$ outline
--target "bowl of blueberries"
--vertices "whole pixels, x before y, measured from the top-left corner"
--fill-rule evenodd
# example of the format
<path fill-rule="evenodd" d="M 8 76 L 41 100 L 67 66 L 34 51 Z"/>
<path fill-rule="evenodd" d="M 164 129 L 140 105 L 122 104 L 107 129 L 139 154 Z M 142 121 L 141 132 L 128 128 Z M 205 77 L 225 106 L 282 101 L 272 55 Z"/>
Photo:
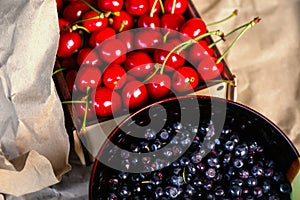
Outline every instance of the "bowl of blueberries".
<path fill-rule="evenodd" d="M 136 200 L 141 199 L 145 200 L 154 199 L 166 200 L 173 199 L 197 199 L 248 200 L 257 199 L 276 200 L 295 199 L 295 193 L 291 183 L 299 171 L 299 153 L 287 136 L 273 123 L 262 115 L 248 107 L 238 103 L 214 97 L 191 96 L 173 97 L 150 105 L 132 114 L 121 123 L 108 137 L 102 146 L 95 160 L 91 175 L 89 190 L 89 199 L 132 199 Z"/>

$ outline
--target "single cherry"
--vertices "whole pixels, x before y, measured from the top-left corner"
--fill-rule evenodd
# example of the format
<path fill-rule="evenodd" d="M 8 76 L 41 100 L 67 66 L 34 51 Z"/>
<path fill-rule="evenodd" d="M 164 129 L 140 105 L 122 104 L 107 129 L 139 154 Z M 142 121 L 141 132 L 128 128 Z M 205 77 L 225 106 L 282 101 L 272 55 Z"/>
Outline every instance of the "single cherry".
<path fill-rule="evenodd" d="M 169 76 L 165 74 L 156 74 L 145 84 L 150 98 L 157 100 L 162 98 L 166 96 L 170 93 L 171 85 L 171 80 Z"/>
<path fill-rule="evenodd" d="M 133 41 L 133 37 L 134 35 L 132 31 L 124 31 L 124 32 L 117 34 L 117 38 L 121 40 L 126 45 L 127 51 L 128 52 L 134 51 L 133 50 L 134 46 Z"/>
<path fill-rule="evenodd" d="M 162 10 L 161 7 L 160 3 L 161 2 L 158 2 L 162 0 L 157 0 L 157 3 L 156 0 L 148 0 L 148 9 L 147 14 L 151 15 L 152 14 L 160 15 Z M 156 2 L 156 4 L 154 7 L 154 3 Z"/>
<path fill-rule="evenodd" d="M 57 56 L 63 58 L 69 57 L 70 56 L 77 51 L 78 51 L 81 45 L 82 40 L 80 35 L 76 32 L 70 32 L 68 33 L 64 33 L 60 34 L 58 50 L 57 51 Z"/>
<path fill-rule="evenodd" d="M 193 39 L 207 32 L 207 30 L 205 22 L 200 18 L 193 18 L 191 19 L 190 19 L 183 24 L 180 30 L 180 31 L 185 39 Z"/>
<path fill-rule="evenodd" d="M 134 0 L 126 0 L 125 3 L 125 8 L 128 13 L 135 16 L 139 16 L 145 14 L 148 10 L 149 7 L 148 2 L 147 0 L 138 0 L 140 1 Z"/>
<path fill-rule="evenodd" d="M 155 49 L 161 44 L 163 43 L 163 37 L 161 33 L 157 30 L 154 30 L 150 28 L 145 28 L 141 30 L 140 30 L 136 33 L 135 40 L 135 47 L 138 49 L 149 49 L 147 50 Z"/>
<path fill-rule="evenodd" d="M 89 7 L 83 3 L 81 2 L 75 2 L 68 4 L 63 10 L 63 18 L 68 21 L 70 22 L 74 22 L 80 19 L 80 18 L 83 14 L 84 13 L 89 10 Z"/>
<path fill-rule="evenodd" d="M 102 117 L 107 117 L 112 115 L 120 110 L 121 106 L 121 99 L 119 95 L 119 94 L 108 88 L 104 87 L 97 87 L 95 91 L 91 94 L 92 96 L 94 108 L 97 116 Z"/>
<path fill-rule="evenodd" d="M 75 112 L 74 115 L 82 119 L 84 118 L 84 116 L 86 111 L 86 114 L 87 119 L 91 119 L 96 116 L 95 110 L 93 106 L 92 107 L 91 102 L 89 102 L 89 107 L 88 105 L 87 113 L 86 110 L 86 103 L 73 103 L 73 111 Z M 86 101 L 84 96 L 81 98 L 79 98 L 79 101 L 84 101 L 82 102 Z"/>
<path fill-rule="evenodd" d="M 211 48 L 209 48 L 208 43 L 206 40 L 202 39 L 203 40 L 199 40 L 198 43 L 206 50 L 206 54 L 210 55 L 211 56 L 215 56 L 215 53 L 213 49 Z"/>
<path fill-rule="evenodd" d="M 126 80 L 127 75 L 125 70 L 121 65 L 112 63 L 113 64 L 111 64 L 105 68 L 105 69 L 102 76 L 102 80 L 105 86 L 110 89 L 113 90 L 117 90 L 123 87 L 127 79 Z"/>
<path fill-rule="evenodd" d="M 164 3 L 165 12 L 167 13 L 178 14 L 182 14 L 186 11 L 188 4 L 188 0 L 175 0 L 177 1 L 171 0 L 165 0 Z M 175 1 L 175 6 L 174 4 Z"/>
<path fill-rule="evenodd" d="M 119 15 L 112 15 L 114 16 L 110 19 L 110 23 L 111 27 L 115 29 L 117 31 L 115 32 L 120 32 L 128 30 L 132 28 L 133 28 L 134 24 L 134 20 L 133 16 L 126 12 L 127 11 L 121 10 L 119 13 Z"/>
<path fill-rule="evenodd" d="M 139 107 L 140 107 L 146 104 L 148 100 L 148 95 L 147 90 L 145 86 L 142 82 L 138 81 L 130 81 L 132 82 L 127 82 L 122 91 L 122 99 L 124 103 L 125 106 L 129 109 L 133 109 Z"/>
<path fill-rule="evenodd" d="M 153 15 L 152 17 L 146 14 L 144 14 L 140 16 L 138 20 L 138 27 L 147 28 L 152 28 L 154 29 L 160 27 L 160 19 L 157 15 Z"/>
<path fill-rule="evenodd" d="M 221 74 L 224 68 L 222 63 L 221 62 L 217 64 L 216 65 L 216 61 L 215 63 L 216 58 L 208 57 L 208 56 L 204 58 L 206 59 L 201 60 L 197 67 L 197 70 L 201 79 L 205 81 L 206 80 L 210 80 L 218 77 L 222 75 Z"/>
<path fill-rule="evenodd" d="M 97 3 L 97 5 L 100 10 L 105 11 L 116 12 L 121 10 L 123 6 L 124 0 L 98 0 Z"/>
<path fill-rule="evenodd" d="M 67 27 L 70 23 L 66 20 L 63 18 L 59 18 L 58 21 L 60 33 L 67 32 L 71 32 L 71 28 L 67 28 Z"/>
<path fill-rule="evenodd" d="M 184 66 L 179 68 L 173 73 L 172 80 L 172 87 L 175 91 L 180 93 L 183 92 L 189 91 L 196 88 L 198 86 L 199 80 L 198 72 L 192 67 L 188 66 Z"/>
<path fill-rule="evenodd" d="M 100 85 L 101 81 L 101 73 L 100 69 L 94 66 L 84 66 L 82 67 L 81 67 L 77 74 L 77 76 L 75 82 L 77 88 L 81 91 L 86 92 L 87 88 L 87 87 L 94 88 L 95 88 Z"/>
<path fill-rule="evenodd" d="M 125 45 L 121 40 L 117 39 L 110 39 L 102 42 L 100 46 L 98 47 L 98 51 L 100 56 L 105 62 L 110 63 L 115 63 L 119 64 L 123 63 L 126 59 L 126 53 L 127 49 Z"/>
<path fill-rule="evenodd" d="M 126 62 L 125 60 L 124 66 L 127 72 L 135 77 L 139 78 L 143 78 L 147 76 L 152 72 L 153 72 L 154 66 L 153 60 L 149 54 L 143 51 L 139 50 L 139 51 L 130 52 L 127 57 Z"/>
<path fill-rule="evenodd" d="M 208 56 L 210 56 L 204 47 L 198 43 L 193 44 L 191 47 L 190 47 L 188 51 L 189 51 L 187 59 L 193 66 L 197 66 L 200 62 L 203 59 Z"/>
<path fill-rule="evenodd" d="M 99 66 L 101 62 L 101 59 L 100 61 L 99 57 L 95 51 L 96 50 L 90 49 L 92 48 L 84 47 L 86 48 L 82 48 L 78 53 L 77 58 L 77 62 L 80 66 L 83 65 Z"/>
<path fill-rule="evenodd" d="M 99 16 L 99 14 L 97 12 L 93 11 L 89 11 L 85 13 L 84 13 L 82 17 L 83 22 L 82 23 L 83 26 L 90 32 L 91 32 L 102 29 L 106 27 L 107 27 L 108 23 L 108 18 Z M 95 19 L 89 19 L 94 17 L 99 17 Z"/>
<path fill-rule="evenodd" d="M 180 31 L 180 30 L 182 26 L 185 22 L 185 17 L 184 19 L 183 15 L 177 14 L 164 14 L 161 18 L 161 27 L 168 30 Z"/>
<path fill-rule="evenodd" d="M 90 46 L 93 47 L 99 46 L 103 41 L 107 39 L 111 39 L 115 38 L 116 32 L 113 28 L 109 27 L 104 27 L 103 29 L 92 32 L 90 36 L 89 41 L 88 41 Z"/>

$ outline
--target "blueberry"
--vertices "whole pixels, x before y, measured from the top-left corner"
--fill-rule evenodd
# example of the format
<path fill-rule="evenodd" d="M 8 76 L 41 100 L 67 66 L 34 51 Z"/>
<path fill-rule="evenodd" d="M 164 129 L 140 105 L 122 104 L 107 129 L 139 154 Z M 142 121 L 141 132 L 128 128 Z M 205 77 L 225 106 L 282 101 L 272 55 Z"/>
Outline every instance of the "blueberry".
<path fill-rule="evenodd" d="M 213 186 L 213 182 L 211 181 L 205 180 L 203 186 L 204 189 L 208 191 L 212 189 Z"/>
<path fill-rule="evenodd" d="M 254 165 L 256 166 L 253 166 L 251 170 L 251 174 L 256 177 L 260 177 L 264 175 L 264 169 L 262 167 L 258 166 Z"/>
<path fill-rule="evenodd" d="M 260 187 L 257 187 L 253 188 L 253 193 L 254 197 L 259 198 L 263 196 L 263 189 Z"/>
<path fill-rule="evenodd" d="M 207 169 L 206 173 L 206 177 L 210 179 L 212 179 L 216 177 L 217 175 L 216 170 L 214 168 L 211 168 Z"/>
<path fill-rule="evenodd" d="M 236 178 L 237 179 L 233 179 L 230 183 L 232 185 L 236 185 L 240 186 L 240 187 L 244 185 L 244 183 L 242 179 Z"/>
<path fill-rule="evenodd" d="M 180 194 L 181 192 L 178 188 L 170 186 L 169 185 L 166 189 L 166 195 L 172 199 L 173 199 L 177 198 Z"/>
<path fill-rule="evenodd" d="M 186 166 L 190 164 L 190 162 L 189 158 L 185 157 L 181 157 L 179 160 L 180 165 L 182 166 Z"/>
<path fill-rule="evenodd" d="M 173 124 L 173 128 L 176 130 L 181 130 L 183 127 L 182 123 L 178 122 L 176 122 Z"/>
<path fill-rule="evenodd" d="M 111 200 L 117 200 L 118 198 L 118 196 L 114 193 L 109 193 L 108 198 L 106 199 Z"/>
<path fill-rule="evenodd" d="M 126 180 L 129 176 L 130 175 L 126 172 L 120 172 L 118 176 L 119 176 L 121 180 Z"/>
<path fill-rule="evenodd" d="M 189 195 L 187 196 L 193 196 L 196 192 L 195 188 L 189 184 L 186 186 L 186 188 L 185 193 Z"/>
<path fill-rule="evenodd" d="M 248 146 L 246 144 L 242 144 L 235 147 L 234 155 L 237 157 L 245 158 L 247 156 L 248 150 Z"/>
<path fill-rule="evenodd" d="M 157 187 L 154 192 L 155 199 L 160 199 L 163 195 L 164 194 L 163 189 L 162 187 Z"/>
<path fill-rule="evenodd" d="M 119 188 L 118 193 L 120 196 L 120 197 L 125 198 L 129 197 L 131 194 L 129 187 L 126 185 L 124 185 Z"/>
<path fill-rule="evenodd" d="M 258 180 L 254 177 L 250 176 L 247 180 L 247 182 L 248 186 L 252 187 L 257 186 L 258 182 Z"/>
<path fill-rule="evenodd" d="M 169 132 L 168 134 L 167 130 L 163 129 L 159 134 L 159 136 L 161 139 L 161 140 L 165 141 L 169 139 Z"/>
<path fill-rule="evenodd" d="M 284 194 L 288 194 L 291 193 L 292 189 L 291 185 L 288 183 L 281 183 L 279 186 L 279 191 Z"/>
<path fill-rule="evenodd" d="M 163 153 L 163 155 L 167 157 L 171 157 L 173 154 L 172 150 L 169 148 L 164 148 Z"/>
<path fill-rule="evenodd" d="M 230 186 L 229 190 L 229 194 L 233 197 L 238 197 L 242 196 L 242 188 L 240 186 L 236 185 L 231 185 L 233 186 Z"/>
<path fill-rule="evenodd" d="M 268 193 L 271 189 L 271 181 L 269 180 L 264 180 L 263 183 L 262 187 L 263 191 L 263 193 Z"/>
<path fill-rule="evenodd" d="M 264 176 L 267 177 L 273 177 L 274 173 L 274 170 L 272 168 L 268 168 L 264 170 Z"/>
<path fill-rule="evenodd" d="M 217 157 L 211 157 L 207 159 L 207 164 L 211 167 L 215 167 L 219 168 L 220 166 L 219 165 L 219 161 Z"/>
<path fill-rule="evenodd" d="M 223 197 L 225 194 L 225 193 L 224 189 L 220 186 L 218 186 L 217 188 L 216 186 L 215 193 L 214 191 L 215 196 L 219 197 Z"/>
<path fill-rule="evenodd" d="M 233 166 L 238 169 L 242 168 L 244 164 L 243 160 L 241 159 L 235 159 L 233 162 Z"/>
<path fill-rule="evenodd" d="M 173 175 L 170 180 L 170 183 L 175 186 L 182 186 L 184 183 L 183 177 L 181 176 L 179 176 Z"/>
<path fill-rule="evenodd" d="M 242 169 L 244 168 L 240 169 L 238 173 L 240 178 L 245 179 L 247 179 L 249 176 L 249 171 L 246 169 Z"/>
<path fill-rule="evenodd" d="M 195 174 L 197 170 L 195 166 L 191 163 L 190 162 L 187 166 L 187 171 L 191 174 Z"/>
<path fill-rule="evenodd" d="M 232 158 L 232 154 L 231 153 L 227 153 L 226 155 L 225 153 L 223 160 L 223 164 L 227 165 L 228 164 L 229 164 Z"/>
<path fill-rule="evenodd" d="M 146 130 L 144 136 L 145 139 L 148 140 L 154 140 L 156 137 L 156 131 L 152 129 L 151 130 L 150 128 Z"/>
<path fill-rule="evenodd" d="M 225 144 L 224 146 L 225 150 L 230 151 L 232 151 L 234 149 L 235 145 L 234 141 L 228 140 Z"/>

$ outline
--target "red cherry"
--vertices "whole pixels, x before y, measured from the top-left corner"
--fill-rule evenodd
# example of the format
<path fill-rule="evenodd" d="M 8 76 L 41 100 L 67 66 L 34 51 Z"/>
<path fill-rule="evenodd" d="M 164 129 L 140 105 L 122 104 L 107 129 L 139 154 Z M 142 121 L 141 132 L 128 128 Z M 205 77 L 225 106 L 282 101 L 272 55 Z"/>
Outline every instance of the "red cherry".
<path fill-rule="evenodd" d="M 155 100 L 160 99 L 166 96 L 170 93 L 171 84 L 171 80 L 169 76 L 165 74 L 156 74 L 146 83 L 146 87 L 150 98 L 151 98 Z"/>
<path fill-rule="evenodd" d="M 157 15 L 153 15 L 153 17 L 150 16 L 146 14 L 144 14 L 140 16 L 138 20 L 138 27 L 148 28 L 152 28 L 154 29 L 158 27 L 160 27 L 160 19 Z"/>
<path fill-rule="evenodd" d="M 147 0 L 142 0 L 136 1 L 138 0 L 126 0 L 125 3 L 125 8 L 128 13 L 135 16 L 139 16 L 145 14 L 147 12 L 148 8 L 148 4 Z"/>
<path fill-rule="evenodd" d="M 189 91 L 196 88 L 199 82 L 199 79 L 197 71 L 193 68 L 188 66 L 184 66 L 179 68 L 174 72 L 174 73 L 172 77 L 172 88 L 177 92 Z"/>
<path fill-rule="evenodd" d="M 61 0 L 56 0 L 57 13 L 58 12 L 60 12 L 63 6 L 63 1 Z"/>
<path fill-rule="evenodd" d="M 197 66 L 201 60 L 208 56 L 209 56 L 207 52 L 203 47 L 203 46 L 198 44 L 197 42 L 196 44 L 194 44 L 190 47 L 188 55 L 188 60 L 193 66 Z"/>
<path fill-rule="evenodd" d="M 80 65 L 84 65 L 99 66 L 100 62 L 101 62 L 97 54 L 93 49 L 87 47 L 82 49 L 78 52 L 77 59 L 77 63 Z"/>
<path fill-rule="evenodd" d="M 205 53 L 211 56 L 215 56 L 215 53 L 213 49 L 208 47 L 208 42 L 206 40 L 202 39 L 203 40 L 199 40 L 198 43 L 207 51 Z"/>
<path fill-rule="evenodd" d="M 223 68 L 223 64 L 221 62 L 218 64 L 217 65 L 215 61 L 217 59 L 211 57 L 207 56 L 202 60 L 201 60 L 197 67 L 197 70 L 201 79 L 204 80 L 208 80 L 216 78 L 221 75 L 222 72 L 224 67 Z"/>
<path fill-rule="evenodd" d="M 86 103 L 74 103 L 73 106 L 73 111 L 75 112 L 74 115 L 80 118 L 83 118 L 85 114 L 86 108 Z M 93 106 L 91 105 L 88 106 L 87 115 L 87 119 L 91 119 L 96 116 L 96 114 Z M 82 97 L 81 100 L 85 101 L 84 97 Z"/>
<path fill-rule="evenodd" d="M 138 49 L 151 49 L 156 48 L 161 44 L 163 43 L 163 38 L 162 34 L 158 31 L 148 28 L 144 28 L 136 33 L 135 40 L 135 47 Z"/>
<path fill-rule="evenodd" d="M 115 92 L 105 87 L 97 87 L 95 91 L 93 96 L 92 94 L 93 99 L 93 103 L 95 111 L 96 111 L 96 115 L 100 117 L 107 117 L 112 115 L 120 110 L 121 106 L 121 99 L 118 93 Z"/>
<path fill-rule="evenodd" d="M 77 70 L 69 70 L 68 72 L 67 70 L 65 77 L 68 88 L 71 93 L 75 90 L 76 90 L 76 87 L 74 83 L 76 79 L 77 74 Z"/>
<path fill-rule="evenodd" d="M 108 22 L 108 19 L 106 17 L 100 18 L 102 17 L 95 19 L 90 19 L 88 18 L 96 17 L 100 15 L 94 11 L 89 11 L 85 13 L 84 13 L 82 17 L 83 20 L 82 24 L 87 30 L 91 32 L 102 29 L 107 26 Z M 89 20 L 85 20 L 88 19 L 89 19 Z"/>
<path fill-rule="evenodd" d="M 154 51 L 154 61 L 157 63 L 163 64 L 165 60 L 167 59 L 165 70 L 168 71 L 172 71 L 177 68 L 183 66 L 185 62 L 185 51 L 183 51 L 179 54 L 178 54 L 175 52 L 171 53 L 171 54 L 168 59 L 167 58 L 167 57 L 170 52 L 170 51 L 176 46 L 170 43 L 167 43 L 160 46 L 161 47 Z"/>
<path fill-rule="evenodd" d="M 182 26 L 185 22 L 185 18 L 182 15 L 178 14 L 164 14 L 161 18 L 161 27 L 168 30 L 175 30 L 174 31 L 174 33 L 171 31 L 172 34 L 173 34 L 179 31 Z M 171 36 L 168 37 L 172 37 L 172 35 Z"/>
<path fill-rule="evenodd" d="M 62 68 L 78 68 L 77 60 L 75 59 L 77 59 L 75 55 L 73 55 L 73 56 L 65 58 L 60 62 Z"/>
<path fill-rule="evenodd" d="M 109 27 L 108 27 L 103 28 L 103 29 L 92 32 L 89 39 L 89 45 L 93 47 L 99 46 L 103 41 L 107 39 L 111 39 L 115 38 L 116 33 L 115 30 Z"/>
<path fill-rule="evenodd" d="M 61 33 L 64 32 L 71 32 L 71 28 L 67 29 L 66 28 L 70 23 L 64 19 L 62 18 L 60 18 L 58 19 L 59 29 Z"/>
<path fill-rule="evenodd" d="M 118 64 L 115 64 L 113 63 L 111 64 L 105 68 L 105 70 L 103 73 L 102 78 L 104 85 L 108 88 L 112 90 L 116 90 L 122 88 L 124 85 L 125 84 L 127 75 L 126 72 L 123 67 Z"/>
<path fill-rule="evenodd" d="M 74 2 L 69 4 L 64 8 L 63 13 L 63 18 L 68 21 L 71 22 L 78 21 L 83 14 L 84 13 L 89 10 L 89 7 L 83 3 L 81 2 Z"/>
<path fill-rule="evenodd" d="M 188 4 L 188 0 L 176 0 L 175 8 L 174 9 L 174 13 L 172 10 L 174 6 L 174 0 L 165 0 L 164 4 L 165 12 L 167 13 L 178 14 L 182 14 L 186 11 Z"/>
<path fill-rule="evenodd" d="M 147 76 L 152 72 L 153 72 L 154 66 L 154 64 L 152 59 L 150 55 L 143 51 L 136 51 L 129 53 L 125 62 L 124 66 L 128 73 L 134 76 L 139 78 L 143 78 Z"/>
<path fill-rule="evenodd" d="M 145 86 L 142 82 L 138 81 L 131 81 L 126 84 L 122 91 L 122 99 L 124 103 L 124 104 L 127 108 L 132 109 L 139 107 L 140 107 L 146 104 L 148 100 L 148 95 L 147 90 Z"/>
<path fill-rule="evenodd" d="M 189 39 L 193 39 L 207 32 L 206 24 L 205 23 L 202 19 L 198 18 L 192 18 L 185 22 L 181 28 L 180 31 L 183 35 L 183 37 Z"/>
<path fill-rule="evenodd" d="M 160 15 L 161 13 L 161 6 L 159 2 L 160 1 L 158 1 L 155 6 L 153 12 L 153 14 Z M 154 4 L 156 0 L 148 0 L 148 10 L 146 14 L 150 14 L 152 10 Z"/>
<path fill-rule="evenodd" d="M 105 11 L 109 11 L 114 12 L 119 11 L 121 10 L 123 6 L 124 0 L 98 0 L 97 3 L 98 8 L 101 10 Z"/>
<path fill-rule="evenodd" d="M 126 84 L 130 82 L 138 80 L 133 76 L 128 74 L 127 73 L 126 80 Z"/>
<path fill-rule="evenodd" d="M 57 52 L 57 56 L 62 57 L 60 58 L 65 58 L 70 56 L 80 48 L 82 39 L 81 40 L 81 36 L 76 32 L 71 32 L 67 33 L 62 33 L 60 36 L 59 40 L 59 44 Z"/>
<path fill-rule="evenodd" d="M 99 69 L 99 68 L 92 66 L 85 66 L 81 67 L 77 74 L 77 76 L 75 82 L 77 88 L 81 91 L 86 92 L 87 88 L 87 87 L 94 88 L 95 88 L 100 85 L 101 81 L 101 72 Z"/>
<path fill-rule="evenodd" d="M 131 52 L 132 51 L 134 47 L 133 42 L 133 32 L 131 31 L 124 31 L 124 32 L 117 34 L 117 38 L 124 42 L 125 46 L 126 44 L 127 52 Z"/>
<path fill-rule="evenodd" d="M 120 15 L 113 15 L 110 22 L 111 27 L 117 31 L 115 32 L 120 32 L 128 30 L 132 28 L 133 28 L 134 24 L 134 20 L 132 16 L 125 11 L 121 10 L 119 14 Z"/>
<path fill-rule="evenodd" d="M 126 59 L 126 47 L 124 43 L 121 40 L 117 39 L 110 39 L 102 42 L 98 49 L 100 57 L 106 62 L 109 63 L 115 63 L 119 64 L 123 63 Z"/>

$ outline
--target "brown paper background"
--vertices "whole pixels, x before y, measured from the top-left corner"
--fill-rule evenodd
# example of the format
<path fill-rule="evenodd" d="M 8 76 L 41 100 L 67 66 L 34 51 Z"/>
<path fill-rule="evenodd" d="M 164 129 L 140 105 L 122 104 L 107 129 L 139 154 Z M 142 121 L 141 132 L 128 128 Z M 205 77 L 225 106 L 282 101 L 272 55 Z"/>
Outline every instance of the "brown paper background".
<path fill-rule="evenodd" d="M 71 169 L 68 163 L 69 147 L 69 140 L 64 125 L 63 111 L 52 80 L 52 74 L 58 41 L 58 30 L 56 8 L 55 0 L 35 0 L 27 1 L 21 0 L 0 1 L 0 4 L 0 123 L 0 193 L 10 194 L 18 196 L 24 194 L 37 191 L 59 182 L 63 174 Z"/>
<path fill-rule="evenodd" d="M 208 1 L 200 0 L 192 0 L 197 4 L 201 15 L 206 22 L 212 22 L 226 16 L 236 8 L 240 11 L 238 16 L 223 24 L 215 26 L 226 32 L 237 26 L 249 21 L 255 16 L 259 16 L 263 19 L 259 24 L 248 31 L 225 59 L 232 71 L 238 77 L 238 88 L 237 101 L 251 107 L 266 116 L 283 130 L 300 150 L 300 107 L 298 106 L 300 95 L 300 91 L 299 76 L 300 78 L 299 38 L 300 0 L 288 0 L 284 1 L 276 0 L 269 1 L 253 0 L 212 0 Z M 88 183 L 92 166 L 86 167 L 82 166 L 72 151 L 71 156 L 72 171 L 64 176 L 60 183 L 35 193 L 29 194 L 18 198 L 11 196 L 6 197 L 8 200 L 23 199 L 87 199 L 88 197 Z M 228 46 L 227 43 L 217 46 L 223 51 Z M 228 37 L 228 43 L 233 40 Z M 213 26 L 209 29 L 213 30 Z"/>

